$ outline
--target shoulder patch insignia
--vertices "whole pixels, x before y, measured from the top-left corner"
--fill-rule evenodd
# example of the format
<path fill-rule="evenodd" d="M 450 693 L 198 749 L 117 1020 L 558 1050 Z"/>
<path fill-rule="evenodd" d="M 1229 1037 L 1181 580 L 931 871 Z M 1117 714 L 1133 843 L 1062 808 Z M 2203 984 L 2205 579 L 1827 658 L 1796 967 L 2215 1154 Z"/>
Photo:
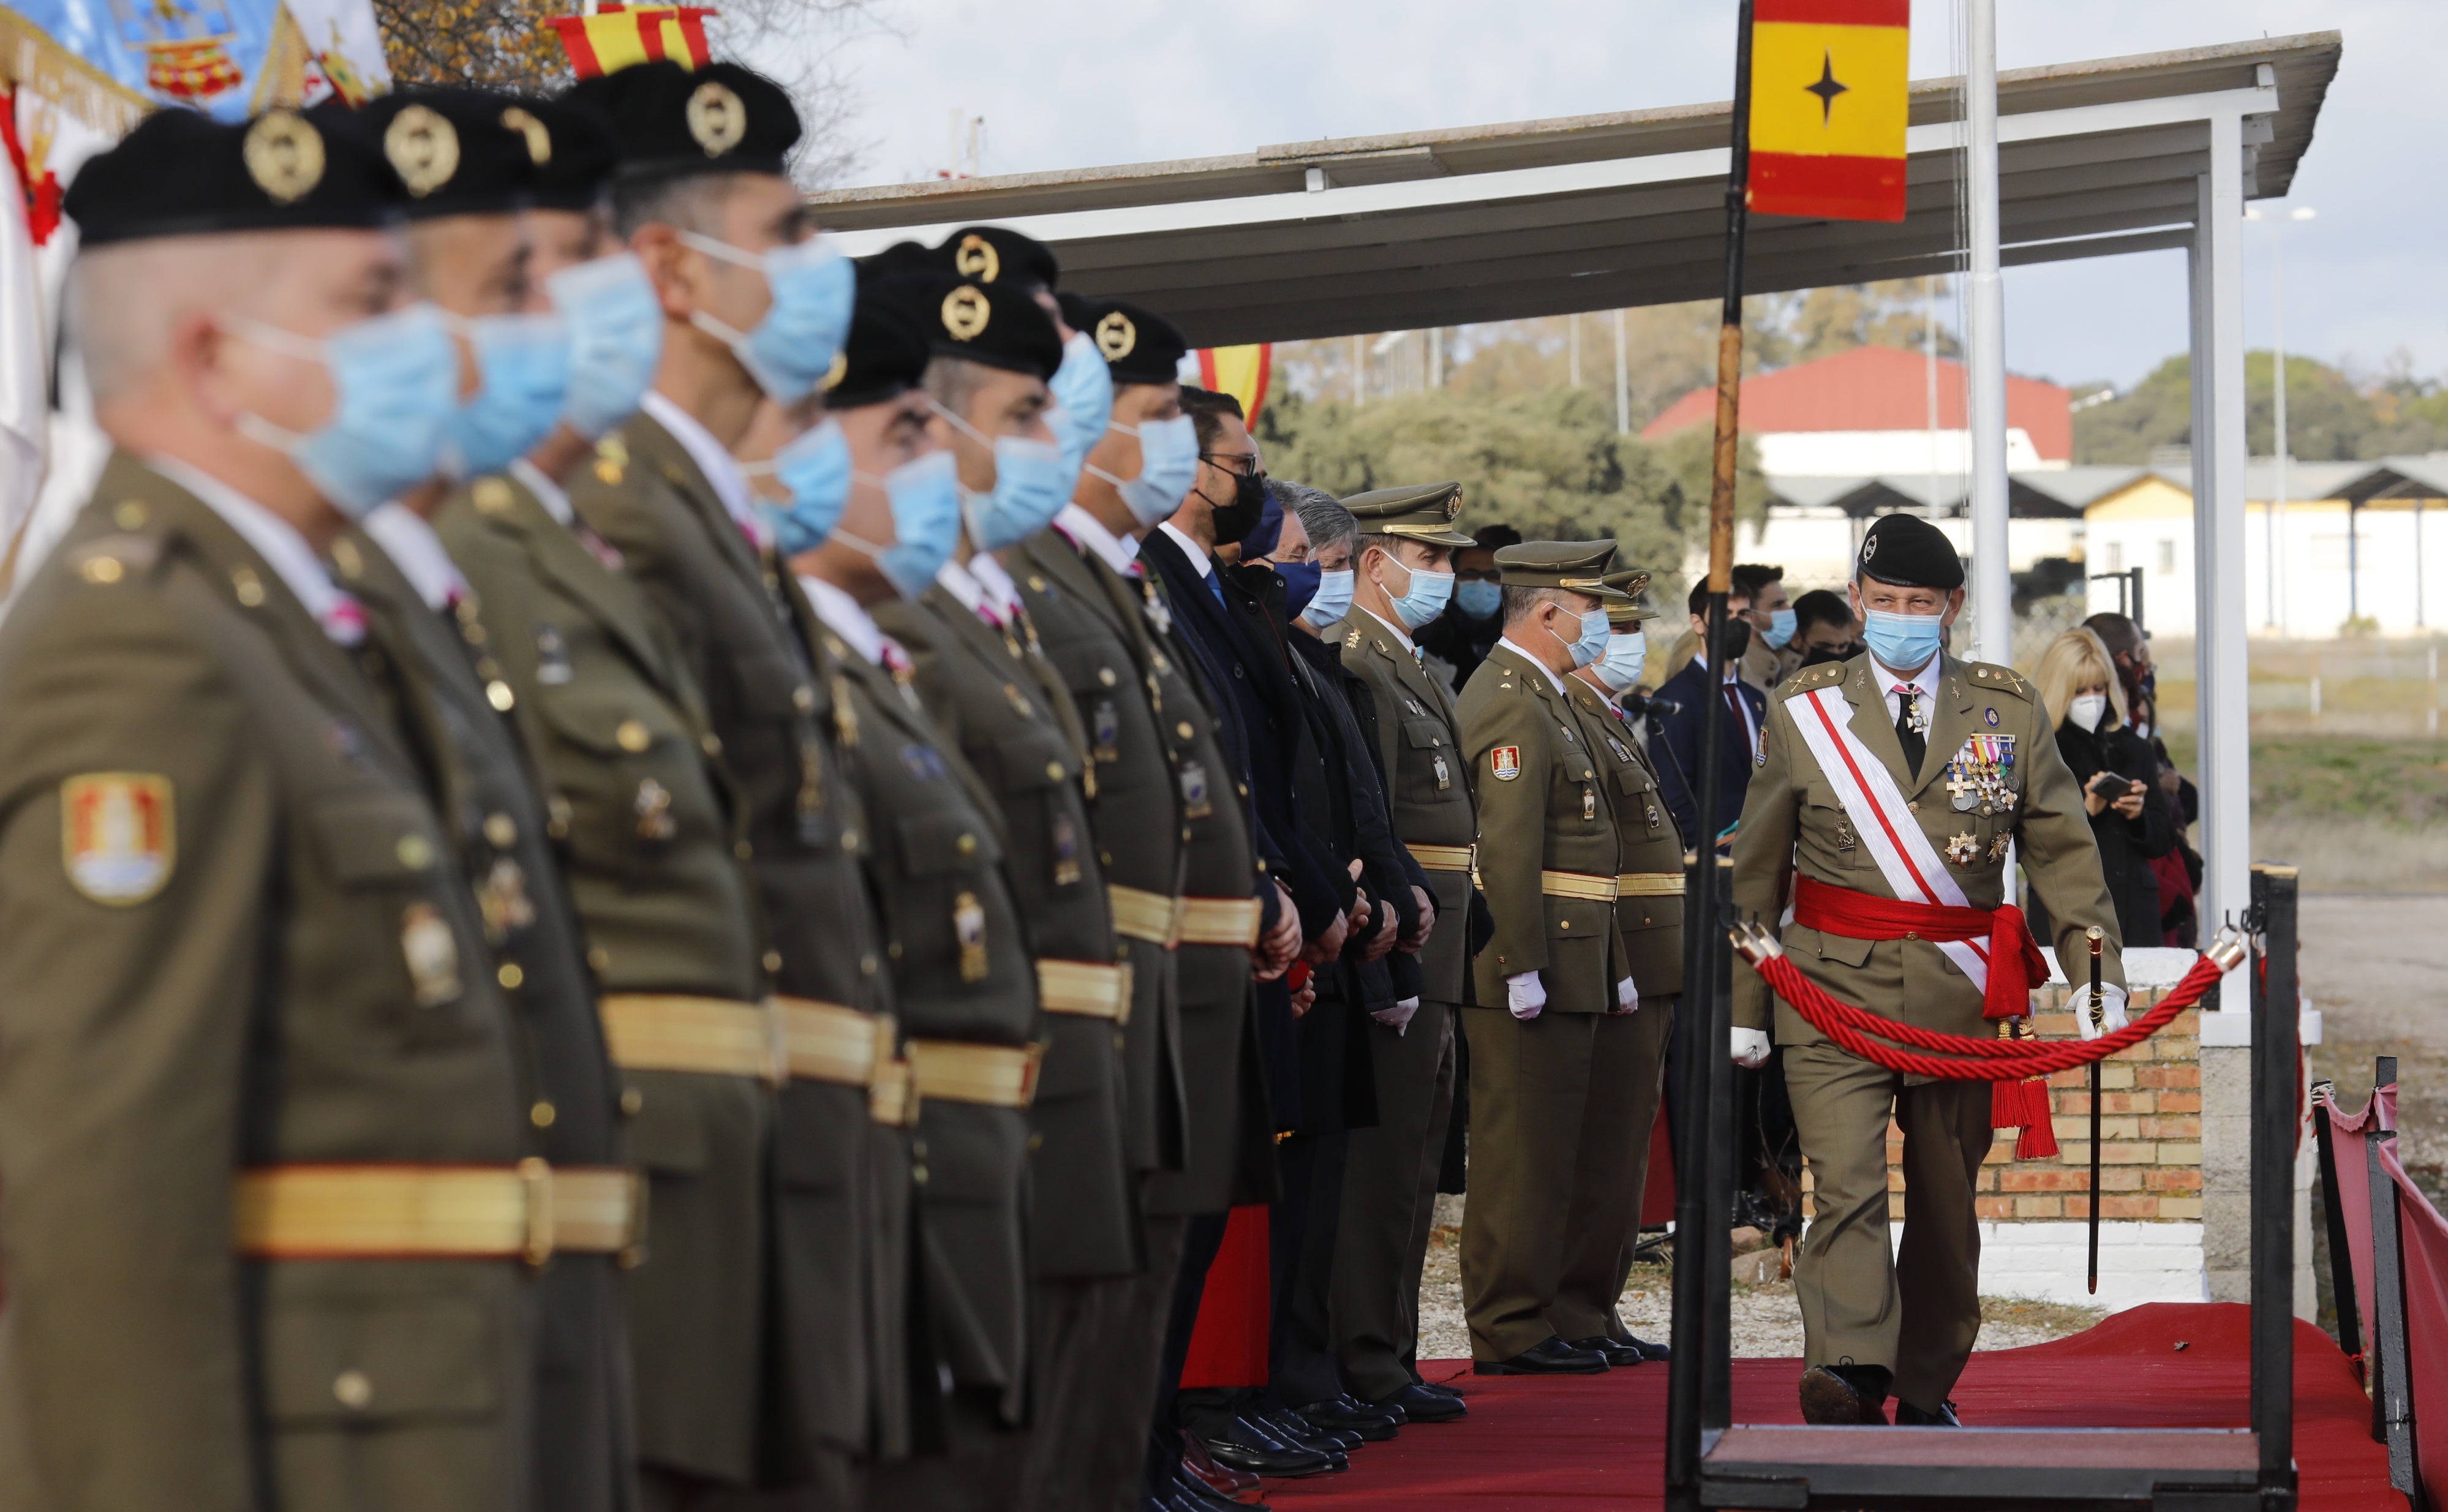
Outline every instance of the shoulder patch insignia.
<path fill-rule="evenodd" d="M 64 866 L 71 885 L 92 901 L 112 907 L 131 907 L 156 895 L 172 876 L 176 856 L 174 790 L 169 778 L 155 774 L 93 773 L 67 777 L 60 787 Z"/>
<path fill-rule="evenodd" d="M 1520 774 L 1520 755 L 1519 745 L 1502 745 L 1492 748 L 1489 755 L 1492 775 L 1496 779 L 1510 781 L 1518 778 Z"/>

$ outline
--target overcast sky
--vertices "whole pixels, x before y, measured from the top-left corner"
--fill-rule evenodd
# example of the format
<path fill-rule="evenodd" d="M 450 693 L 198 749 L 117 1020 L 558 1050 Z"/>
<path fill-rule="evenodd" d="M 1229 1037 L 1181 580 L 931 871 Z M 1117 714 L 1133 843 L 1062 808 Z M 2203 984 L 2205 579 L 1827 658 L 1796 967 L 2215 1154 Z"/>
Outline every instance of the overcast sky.
<path fill-rule="evenodd" d="M 1726 0 L 1247 0 L 1214 6 L 1165 0 L 896 0 L 903 35 L 860 38 L 844 53 L 862 100 L 859 127 L 874 142 L 857 182 L 928 178 L 950 162 L 952 113 L 985 117 L 984 171 L 1016 172 L 1246 152 L 1261 144 L 1719 100 L 1731 93 L 1733 4 Z M 2374 368 L 2401 347 L 2423 375 L 2448 375 L 2448 210 L 2434 152 L 2448 136 L 2448 93 L 2438 83 L 2448 49 L 2448 3 L 2419 0 L 1999 0 L 2000 67 L 2058 63 L 2338 28 L 2345 54 L 2288 203 L 2315 207 L 2318 219 L 2285 229 L 2287 350 Z M 2065 381 L 2103 378 L 2127 386 L 2185 345 L 2183 254 L 2172 251 L 2007 271 L 2008 357 L 2014 370 Z M 1914 0 L 1914 76 L 1949 74 L 1956 0 Z M 2247 228 L 2247 337 L 2258 348 L 2271 339 L 2270 227 Z"/>

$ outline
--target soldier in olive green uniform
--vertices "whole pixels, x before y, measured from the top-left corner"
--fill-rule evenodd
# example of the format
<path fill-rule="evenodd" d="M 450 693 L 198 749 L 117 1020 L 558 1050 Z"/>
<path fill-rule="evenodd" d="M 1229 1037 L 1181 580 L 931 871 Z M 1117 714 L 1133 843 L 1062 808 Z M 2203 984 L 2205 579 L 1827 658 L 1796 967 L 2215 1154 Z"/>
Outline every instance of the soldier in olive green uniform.
<path fill-rule="evenodd" d="M 1461 485 L 1446 483 L 1376 490 L 1346 500 L 1363 532 L 1351 612 L 1323 635 L 1341 646 L 1342 665 L 1368 684 L 1396 834 L 1430 880 L 1437 920 L 1419 957 L 1424 979 L 1419 1007 L 1401 1030 L 1370 1024 L 1379 1114 L 1377 1126 L 1351 1133 L 1335 1258 L 1332 1314 L 1343 1371 L 1353 1391 L 1370 1402 L 1392 1402 L 1421 1422 L 1460 1416 L 1459 1406 L 1422 1386 L 1416 1373 L 1417 1301 L 1452 1101 L 1456 1059 L 1453 1016 L 1468 999 L 1466 938 L 1477 823 L 1455 700 L 1423 664 L 1400 604 L 1415 572 L 1449 572 L 1451 550 L 1473 544 L 1459 528 Z"/>
<path fill-rule="evenodd" d="M 67 1512 L 131 1507 L 354 1509 L 375 1485 L 395 1504 L 509 1509 L 534 1506 L 543 1330 L 578 1316 L 537 1287 L 539 1266 L 620 1250 L 636 1213 L 625 1171 L 550 1166 L 529 1110 L 540 1090 L 585 1081 L 557 1004 L 515 1007 L 496 975 L 483 910 L 451 855 L 472 790 L 425 717 L 435 711 L 317 558 L 343 521 L 429 473 L 455 396 L 456 354 L 430 310 L 373 321 L 402 284 L 398 242 L 381 231 L 402 190 L 373 144 L 281 110 L 235 125 L 169 110 L 84 166 L 67 204 L 82 234 L 75 286 L 99 419 L 120 445 L 73 536 L 42 566 L 0 631 L 0 1028 L 9 1048 L 0 1109 L 9 1327 L 0 1341 L 0 1505 Z M 335 400 L 378 371 L 384 401 L 373 427 Z M 602 1508 L 616 1505 L 602 1439 L 577 1448 Z M 601 1075 L 571 1110 L 604 1139 Z"/>
<path fill-rule="evenodd" d="M 1598 1327 L 1586 1305 L 1576 1310 L 1559 1292 L 1569 1263 L 1600 1255 L 1609 1277 L 1625 1223 L 1635 1139 L 1622 1089 L 1635 1072 L 1641 1033 L 1615 915 L 1622 854 L 1611 780 L 1582 732 L 1567 675 L 1603 654 L 1608 629 L 1600 596 L 1613 542 L 1524 544 L 1497 553 L 1505 590 L 1505 634 L 1463 691 L 1459 711 L 1479 818 L 1478 871 L 1497 928 L 1473 965 L 1477 1005 L 1466 1009 L 1471 1075 L 1473 1199 L 1466 1209 L 1462 1255 L 1465 1305 L 1479 1373 L 1594 1372 L 1607 1368 L 1607 1354 L 1565 1341 L 1564 1330 Z"/>
<path fill-rule="evenodd" d="M 1568 1258 L 1558 1305 L 1572 1313 L 1575 1327 L 1596 1324 L 1589 1342 L 1618 1366 L 1669 1357 L 1666 1347 L 1635 1338 L 1616 1311 L 1638 1238 L 1640 1202 L 1647 1182 L 1651 1135 L 1657 1117 L 1672 1024 L 1682 984 L 1683 843 L 1647 756 L 1615 700 L 1637 686 L 1646 645 L 1639 625 L 1654 615 L 1639 603 L 1650 574 L 1629 569 L 1605 575 L 1602 596 L 1612 629 L 1607 657 L 1574 673 L 1570 689 L 1588 749 L 1598 758 L 1615 810 L 1620 845 L 1616 920 L 1619 945 L 1636 993 L 1634 1061 L 1625 1122 L 1635 1142 L 1626 1182 L 1630 1204 L 1626 1224 L 1613 1255 L 1577 1253 Z"/>
<path fill-rule="evenodd" d="M 1801 672 L 1771 696 L 1733 854 L 1734 907 L 1773 929 L 1790 897 L 1797 917 L 1781 934 L 1795 967 L 1839 1000 L 1922 1027 L 1961 1035 L 1985 1035 L 1984 993 L 1957 960 L 1972 952 L 1915 930 L 1883 932 L 1836 916 L 1852 895 L 1925 905 L 1924 884 L 1947 905 L 1991 910 L 2009 900 L 2011 850 L 2055 921 L 2060 960 L 2075 960 L 2091 925 L 2106 929 L 2109 1025 L 2122 1024 L 2124 995 L 2114 918 L 2080 794 L 2055 743 L 2055 717 L 2018 672 L 1946 656 L 1941 638 L 1962 605 L 1962 566 L 1943 535 L 1917 516 L 1890 515 L 1865 534 L 1852 594 L 1870 650 L 1846 662 Z M 1989 1084 L 1907 1078 L 1844 1052 L 1781 1003 L 1773 1021 L 1803 1153 L 1814 1175 L 1816 1215 L 1796 1263 L 1795 1284 L 1806 1330 L 1805 1418 L 1815 1423 L 1876 1423 L 1892 1388 L 1899 1424 L 1953 1424 L 1951 1391 L 1979 1329 L 1975 1177 L 1993 1141 Z M 1736 1059 L 1765 1060 L 1772 997 L 1757 974 L 1738 969 L 1732 986 Z M 1885 1140 L 1890 1119 L 1902 1127 L 1906 1215 L 1900 1242 L 1890 1249 Z"/>
<path fill-rule="evenodd" d="M 704 699 L 705 729 L 643 727 L 646 714 L 568 699 L 594 714 L 583 734 L 631 756 L 674 755 L 692 736 L 726 779 L 766 947 L 758 964 L 777 1000 L 642 991 L 606 999 L 615 1061 L 641 1073 L 717 1072 L 743 1088 L 736 1109 L 687 1106 L 660 1125 L 653 1087 L 632 1130 L 633 1154 L 658 1175 L 733 1192 L 718 1232 L 721 1273 L 666 1273 L 675 1312 L 637 1311 L 643 1457 L 683 1485 L 809 1482 L 832 1498 L 855 1495 L 849 1457 L 907 1449 L 905 1311 L 908 1138 L 889 1043 L 884 943 L 863 867 L 871 825 L 835 753 L 832 671 L 812 648 L 814 619 L 762 535 L 731 452 L 762 394 L 794 402 L 816 386 L 848 317 L 832 314 L 826 258 L 758 272 L 811 229 L 780 161 L 799 128 L 786 94 L 745 68 L 647 64 L 583 83 L 574 93 L 617 122 L 622 160 L 614 214 L 657 275 L 663 300 L 689 303 L 696 319 L 666 319 L 659 375 L 640 415 L 605 437 L 569 488 L 576 516 L 609 544 L 677 639 L 686 671 Z M 654 790 L 640 782 L 623 823 L 650 846 L 679 837 L 678 790 Z M 751 1111 L 747 1085 L 785 1075 L 790 1077 L 764 1115 Z M 771 1232 L 751 1222 L 758 1191 L 774 1193 Z M 728 1158 L 771 1144 L 764 1177 Z M 751 339 L 791 321 L 790 341 Z"/>

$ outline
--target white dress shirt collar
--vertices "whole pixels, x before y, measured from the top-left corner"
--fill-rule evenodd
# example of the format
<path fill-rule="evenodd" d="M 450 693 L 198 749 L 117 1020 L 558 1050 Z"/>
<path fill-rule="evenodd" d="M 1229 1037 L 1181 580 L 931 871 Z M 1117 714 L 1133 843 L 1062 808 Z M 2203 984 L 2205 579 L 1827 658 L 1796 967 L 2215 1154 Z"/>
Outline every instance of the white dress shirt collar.
<path fill-rule="evenodd" d="M 316 621 L 331 630 L 333 611 L 352 601 L 333 583 L 328 568 L 300 532 L 291 523 L 223 483 L 184 463 L 165 457 L 149 456 L 144 460 L 154 470 L 198 498 L 215 512 L 261 557 Z"/>
<path fill-rule="evenodd" d="M 575 512 L 566 493 L 558 484 L 528 460 L 522 458 L 511 463 L 508 469 L 511 476 L 531 492 L 549 515 L 565 527 L 575 525 Z"/>
<path fill-rule="evenodd" d="M 1874 656 L 1870 658 L 1870 668 L 1886 708 L 1891 722 L 1901 715 L 1901 699 L 1896 690 L 1903 686 L 1913 687 L 1921 696 L 1925 713 L 1939 690 L 1939 671 L 1944 653 L 1942 648 L 1931 656 L 1919 670 L 1909 676 L 1900 676 L 1879 662 Z"/>
<path fill-rule="evenodd" d="M 1499 643 L 1513 650 L 1518 657 L 1535 666 L 1545 675 L 1556 692 L 1560 696 L 1566 693 L 1563 678 L 1508 636 L 1501 637 Z"/>
<path fill-rule="evenodd" d="M 964 565 L 983 591 L 986 607 L 1007 620 L 1021 605 L 1021 596 L 1017 584 L 1000 561 L 988 552 L 978 552 Z"/>
<path fill-rule="evenodd" d="M 760 546 L 768 543 L 765 529 L 753 509 L 749 488 L 736 459 L 698 421 L 660 392 L 650 391 L 640 408 L 676 438 L 710 484 L 726 513 Z"/>
<path fill-rule="evenodd" d="M 1166 520 L 1157 526 L 1176 542 L 1202 580 L 1212 576 L 1213 565 L 1208 549 Z"/>
<path fill-rule="evenodd" d="M 379 507 L 366 517 L 361 527 L 392 560 L 430 609 L 444 611 L 468 591 L 468 584 L 428 520 L 395 501 Z"/>
<path fill-rule="evenodd" d="M 989 611 L 988 596 L 977 578 L 964 565 L 947 560 L 936 574 L 936 583 L 970 612 L 985 617 Z"/>
<path fill-rule="evenodd" d="M 863 606 L 842 588 L 813 576 L 803 575 L 798 580 L 818 618 L 866 660 L 878 667 L 884 664 L 887 637 Z"/>
<path fill-rule="evenodd" d="M 1137 575 L 1138 543 L 1116 536 L 1090 512 L 1077 504 L 1065 507 L 1056 518 L 1055 525 L 1073 542 L 1093 551 L 1116 572 L 1126 577 Z"/>

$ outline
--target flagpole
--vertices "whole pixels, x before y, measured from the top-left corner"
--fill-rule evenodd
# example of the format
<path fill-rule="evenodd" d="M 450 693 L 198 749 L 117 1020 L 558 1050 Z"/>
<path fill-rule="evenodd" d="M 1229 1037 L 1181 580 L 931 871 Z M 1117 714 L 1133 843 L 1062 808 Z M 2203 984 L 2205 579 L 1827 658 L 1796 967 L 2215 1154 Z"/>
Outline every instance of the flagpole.
<path fill-rule="evenodd" d="M 1686 879 L 1685 985 L 1676 1024 L 1678 1067 L 1674 1114 L 1677 1193 L 1666 1460 L 1666 1501 L 1670 1512 L 1697 1512 L 1703 1418 L 1723 1416 L 1720 1395 L 1730 1342 L 1724 1335 L 1723 1293 L 1727 1280 L 1731 1165 L 1730 1128 L 1731 1109 L 1731 1017 L 1714 973 L 1722 947 L 1716 839 L 1726 710 L 1715 689 L 1703 702 L 1697 834 L 1690 837 L 1696 858 Z M 1707 660 L 1711 678 L 1723 678 L 1732 548 L 1743 320 L 1743 282 L 1750 145 L 1752 0 L 1740 0 L 1727 198 L 1727 236 L 1711 497 L 1706 613 Z"/>

